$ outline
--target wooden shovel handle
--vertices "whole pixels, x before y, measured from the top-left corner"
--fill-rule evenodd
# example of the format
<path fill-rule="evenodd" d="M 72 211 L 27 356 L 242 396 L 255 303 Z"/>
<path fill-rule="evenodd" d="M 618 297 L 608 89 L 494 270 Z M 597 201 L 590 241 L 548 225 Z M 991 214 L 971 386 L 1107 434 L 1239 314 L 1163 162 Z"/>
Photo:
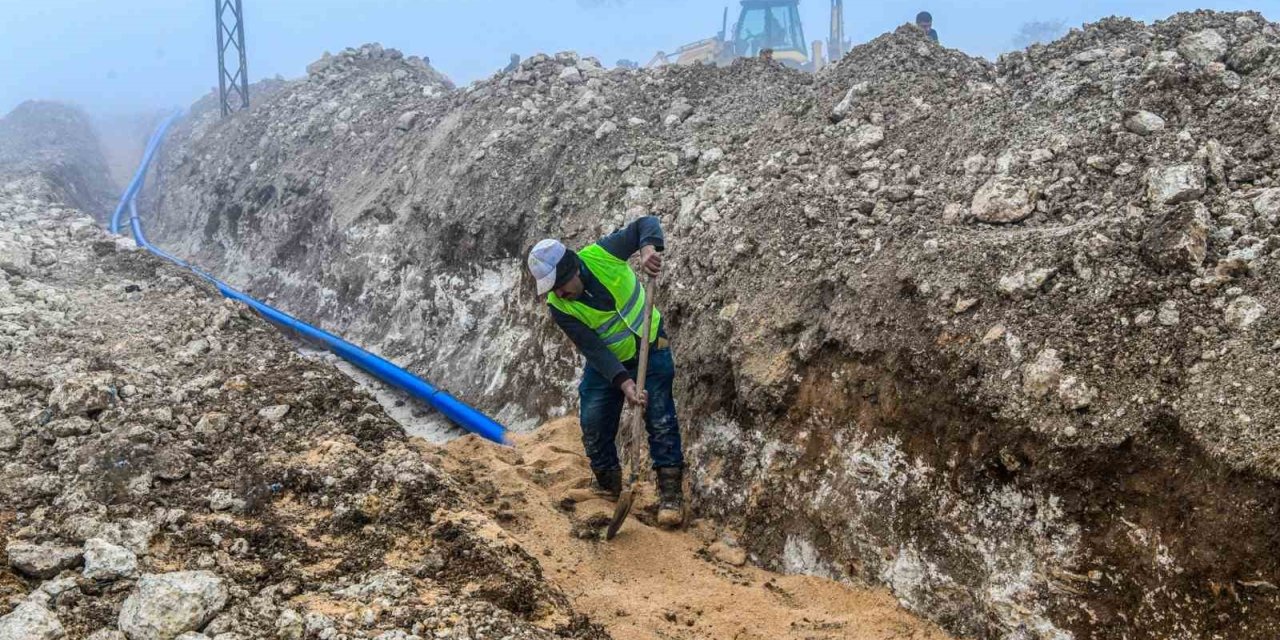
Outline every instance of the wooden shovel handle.
<path fill-rule="evenodd" d="M 638 285 L 644 287 L 645 301 L 641 322 L 642 331 L 637 376 L 637 385 L 640 391 L 644 391 L 647 372 L 651 330 L 650 326 L 656 288 L 652 277 L 646 277 L 647 287 L 644 282 Z"/>

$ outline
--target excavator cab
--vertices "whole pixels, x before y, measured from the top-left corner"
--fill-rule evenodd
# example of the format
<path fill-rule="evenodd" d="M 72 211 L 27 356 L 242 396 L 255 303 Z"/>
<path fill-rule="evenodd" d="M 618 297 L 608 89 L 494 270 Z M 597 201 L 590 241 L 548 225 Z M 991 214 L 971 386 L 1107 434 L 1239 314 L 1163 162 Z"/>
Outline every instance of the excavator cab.
<path fill-rule="evenodd" d="M 793 66 L 802 66 L 808 62 L 808 53 L 798 9 L 798 0 L 742 0 L 740 16 L 735 26 L 731 44 L 734 55 L 750 57 L 758 55 L 761 50 L 772 49 L 774 59 Z"/>

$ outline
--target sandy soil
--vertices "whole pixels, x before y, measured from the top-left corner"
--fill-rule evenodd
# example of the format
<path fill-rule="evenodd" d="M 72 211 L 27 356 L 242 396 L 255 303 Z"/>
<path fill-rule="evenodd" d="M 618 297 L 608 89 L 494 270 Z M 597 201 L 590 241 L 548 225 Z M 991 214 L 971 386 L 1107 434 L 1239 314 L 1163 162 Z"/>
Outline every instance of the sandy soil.
<path fill-rule="evenodd" d="M 468 436 L 444 447 L 444 467 L 492 498 L 491 505 L 509 533 L 541 561 L 548 578 L 573 599 L 574 608 L 602 624 L 619 640 L 663 638 L 732 640 L 802 638 L 894 639 L 942 639 L 950 636 L 905 611 L 884 590 L 850 586 L 811 576 L 785 576 L 749 566 L 735 566 L 737 551 L 726 545 L 710 523 L 698 519 L 685 531 L 664 531 L 651 525 L 655 509 L 652 485 L 643 486 L 634 513 L 613 542 L 604 542 L 599 534 L 612 511 L 612 503 L 597 499 L 573 504 L 566 496 L 588 483 L 589 467 L 581 451 L 577 420 L 563 419 L 548 424 L 529 435 L 517 436 L 514 448 L 502 449 Z"/>

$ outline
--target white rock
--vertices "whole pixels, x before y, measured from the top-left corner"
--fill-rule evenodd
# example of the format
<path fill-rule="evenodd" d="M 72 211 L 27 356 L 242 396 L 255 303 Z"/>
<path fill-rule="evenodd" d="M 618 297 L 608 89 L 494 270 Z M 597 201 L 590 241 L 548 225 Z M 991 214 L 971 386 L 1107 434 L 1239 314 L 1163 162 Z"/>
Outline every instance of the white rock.
<path fill-rule="evenodd" d="M 211 510 L 216 511 L 239 511 L 244 507 L 245 501 L 235 497 L 235 494 L 226 489 L 215 489 L 209 493 L 209 505 Z"/>
<path fill-rule="evenodd" d="M 86 640 L 128 640 L 127 636 L 118 630 L 110 629 L 102 629 L 95 632 L 86 638 Z"/>
<path fill-rule="evenodd" d="M 617 130 L 618 128 L 617 124 L 611 120 L 606 120 L 594 131 L 594 138 L 597 140 L 602 140 Z"/>
<path fill-rule="evenodd" d="M 1073 376 L 1068 375 L 1062 378 L 1057 390 L 1058 396 L 1064 408 L 1070 411 L 1076 411 L 1090 406 L 1095 399 L 1098 393 L 1096 389 L 1089 386 Z"/>
<path fill-rule="evenodd" d="M 570 84 L 577 84 L 583 81 L 582 72 L 575 66 L 569 66 L 571 67 L 566 67 L 559 73 L 558 77 L 560 80 Z"/>
<path fill-rule="evenodd" d="M 1028 296 L 1033 295 L 1040 290 L 1048 279 L 1054 275 L 1056 269 L 1050 268 L 1042 268 L 1025 270 L 1011 275 L 1002 276 L 998 282 L 997 289 L 1002 293 L 1010 297 Z"/>
<path fill-rule="evenodd" d="M 265 407 L 259 410 L 258 416 L 270 422 L 275 423 L 280 422 L 290 410 L 290 405 L 283 404 Z"/>
<path fill-rule="evenodd" d="M 183 633 L 200 629 L 227 604 L 228 590 L 222 579 L 209 571 L 186 571 L 161 574 L 146 574 L 140 579 L 135 590 L 123 603 L 118 620 L 119 628 L 132 640 L 170 640 Z"/>
<path fill-rule="evenodd" d="M 1225 39 L 1216 31 L 1212 29 L 1206 29 L 1183 37 L 1178 46 L 1178 52 L 1184 57 L 1193 63 L 1202 66 L 1221 60 L 1226 55 L 1228 47 Z"/>
<path fill-rule="evenodd" d="M 1124 124 L 1125 128 L 1131 132 L 1144 136 L 1161 131 L 1165 128 L 1165 120 L 1156 114 L 1145 110 L 1141 110 L 1134 113 L 1125 119 Z"/>
<path fill-rule="evenodd" d="M 1023 370 L 1023 387 L 1025 392 L 1033 398 L 1040 399 L 1045 397 L 1059 386 L 1063 364 L 1055 349 L 1046 349 L 1038 353 L 1035 360 L 1027 364 Z"/>
<path fill-rule="evenodd" d="M 65 632 L 58 618 L 43 606 L 35 602 L 28 601 L 19 605 L 11 612 L 0 619 L 0 640 L 59 640 L 65 636 Z"/>
<path fill-rule="evenodd" d="M 970 211 L 974 218 L 981 222 L 994 223 L 1011 223 L 1020 221 L 1030 216 L 1034 209 L 1030 194 L 1024 185 L 1012 178 L 1001 175 L 992 178 L 978 189 L 972 200 Z"/>
<path fill-rule="evenodd" d="M 1180 314 L 1174 301 L 1167 300 L 1161 304 L 1155 318 L 1161 325 L 1168 326 L 1176 326 L 1180 321 Z"/>
<path fill-rule="evenodd" d="M 17 429 L 5 415 L 0 414 L 0 451 L 11 451 L 17 448 L 20 444 L 20 433 Z"/>
<path fill-rule="evenodd" d="M 966 175 L 976 175 L 984 168 L 986 161 L 986 157 L 981 154 L 976 154 L 966 158 L 962 165 Z"/>
<path fill-rule="evenodd" d="M 870 124 L 861 124 L 854 131 L 850 143 L 853 151 L 860 151 L 877 148 L 883 143 L 885 135 L 883 127 Z"/>
<path fill-rule="evenodd" d="M 1083 64 L 1088 64 L 1108 57 L 1109 53 L 1108 49 L 1100 47 L 1083 51 L 1078 53 L 1073 56 L 1073 61 Z"/>
<path fill-rule="evenodd" d="M 1272 219 L 1280 216 L 1280 188 L 1268 188 L 1262 190 L 1257 197 L 1253 200 L 1252 207 L 1254 211 L 1257 215 Z"/>
<path fill-rule="evenodd" d="M 6 546 L 9 564 L 20 573 L 33 578 L 46 579 L 54 577 L 61 571 L 73 567 L 83 558 L 79 548 L 53 544 L 34 544 L 14 542 Z"/>
<path fill-rule="evenodd" d="M 84 556 L 85 564 L 83 572 L 84 578 L 102 581 L 109 581 L 121 578 L 131 577 L 137 573 L 138 563 L 136 555 L 128 549 L 111 543 L 99 538 L 93 538 L 85 542 L 84 549 Z"/>
<path fill-rule="evenodd" d="M 276 636 L 282 640 L 302 640 L 305 634 L 305 625 L 302 616 L 292 609 L 283 609 L 276 621 Z"/>
<path fill-rule="evenodd" d="M 1239 330 L 1246 329 L 1265 314 L 1266 308 L 1254 298 L 1249 296 L 1240 296 L 1227 305 L 1224 315 L 1225 323 L 1232 328 Z"/>
<path fill-rule="evenodd" d="M 1172 204 L 1197 199 L 1205 194 L 1205 169 L 1199 164 L 1181 164 L 1150 169 L 1147 174 L 1148 189 L 1147 194 L 1150 201 L 1156 204 Z"/>
<path fill-rule="evenodd" d="M 400 130 L 407 130 L 411 129 L 419 117 L 421 112 L 415 110 L 403 113 L 397 120 L 396 128 Z"/>
<path fill-rule="evenodd" d="M 699 156 L 699 163 L 701 164 L 708 165 L 717 163 L 723 159 L 724 153 L 722 149 L 718 147 L 714 147 L 701 152 Z"/>

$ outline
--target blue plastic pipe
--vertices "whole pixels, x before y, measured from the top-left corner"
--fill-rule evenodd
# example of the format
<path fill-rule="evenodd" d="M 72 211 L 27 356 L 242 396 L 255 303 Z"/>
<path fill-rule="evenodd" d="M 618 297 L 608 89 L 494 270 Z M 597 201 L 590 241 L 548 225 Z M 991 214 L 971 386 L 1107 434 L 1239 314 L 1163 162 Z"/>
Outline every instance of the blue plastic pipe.
<path fill-rule="evenodd" d="M 182 115 L 182 111 L 175 111 L 159 125 L 151 137 L 145 149 L 143 157 L 138 170 L 128 186 L 112 217 L 109 229 L 114 235 L 119 233 L 119 220 L 125 208 L 136 196 L 143 184 L 148 169 L 159 145 L 171 125 Z"/>
<path fill-rule="evenodd" d="M 308 339 L 322 344 L 332 352 L 376 378 L 428 404 L 459 426 L 499 444 L 506 444 L 505 428 L 481 412 L 392 363 L 334 335 L 292 317 L 237 290 L 181 259 L 153 245 L 146 239 L 136 207 L 136 197 L 142 186 L 155 152 L 170 126 L 182 114 L 178 111 L 163 122 L 152 137 L 133 181 L 126 190 L 113 216 L 111 230 L 118 234 L 118 219 L 126 208 L 130 211 L 129 223 L 136 243 L 150 252 L 173 263 L 190 270 L 211 283 L 226 297 L 246 304 L 272 323 L 291 330 Z"/>

